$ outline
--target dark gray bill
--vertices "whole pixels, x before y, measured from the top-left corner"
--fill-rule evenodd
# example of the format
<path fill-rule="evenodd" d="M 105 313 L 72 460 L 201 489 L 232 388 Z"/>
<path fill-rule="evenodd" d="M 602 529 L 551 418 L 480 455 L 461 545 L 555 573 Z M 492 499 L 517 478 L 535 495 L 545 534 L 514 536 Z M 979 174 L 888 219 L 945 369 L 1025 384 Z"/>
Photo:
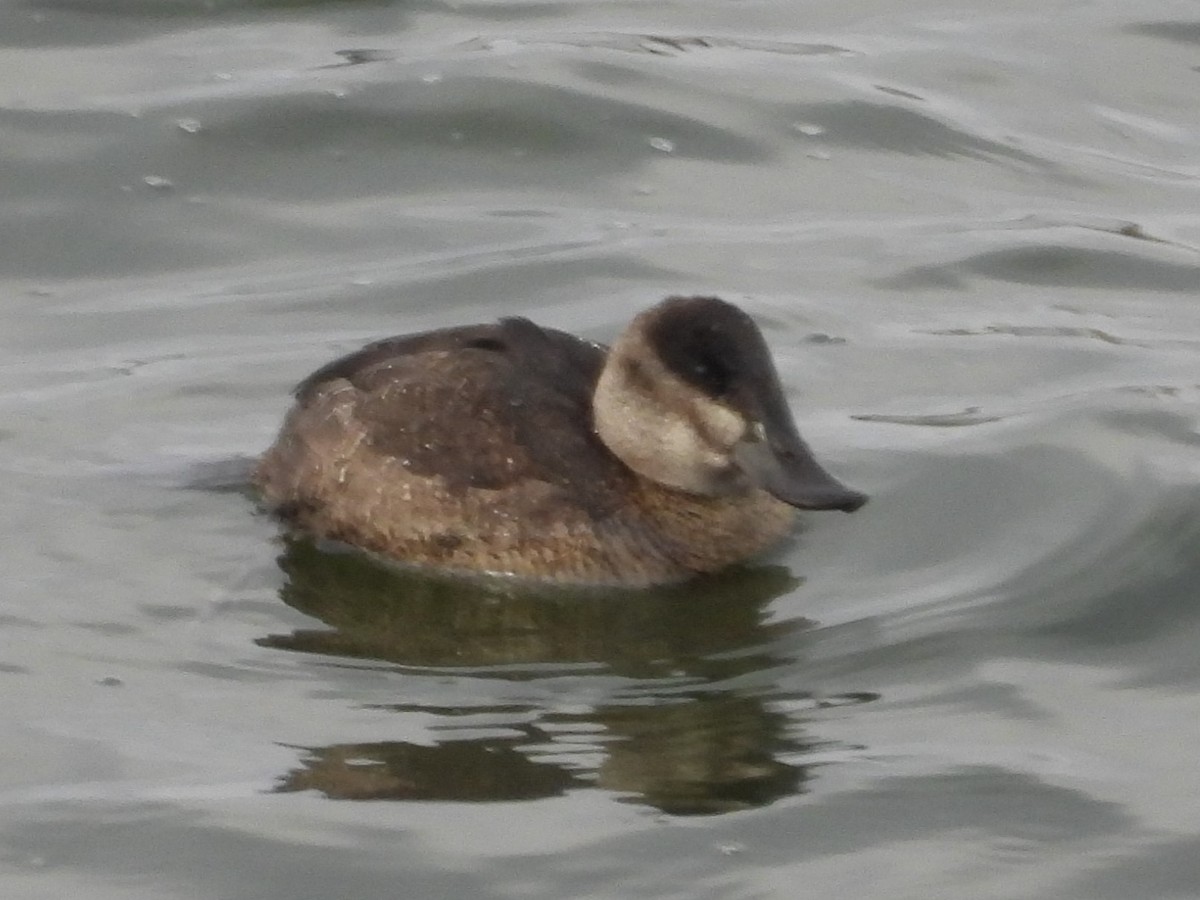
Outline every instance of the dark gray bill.
<path fill-rule="evenodd" d="M 809 449 L 793 428 L 784 428 L 782 434 L 771 435 L 768 430 L 763 440 L 742 441 L 735 450 L 735 459 L 751 480 L 776 498 L 798 508 L 814 510 L 840 510 L 851 513 L 861 507 L 868 499 L 866 495 L 845 486 L 828 473 L 819 465 Z"/>

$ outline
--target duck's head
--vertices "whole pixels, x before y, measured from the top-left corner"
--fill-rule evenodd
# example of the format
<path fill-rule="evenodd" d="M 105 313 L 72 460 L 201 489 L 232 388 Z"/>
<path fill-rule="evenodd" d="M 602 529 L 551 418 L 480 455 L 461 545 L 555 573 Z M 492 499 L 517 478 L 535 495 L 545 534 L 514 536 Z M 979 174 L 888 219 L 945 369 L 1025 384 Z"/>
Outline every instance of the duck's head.
<path fill-rule="evenodd" d="M 652 481 L 690 493 L 715 497 L 761 488 L 785 503 L 804 509 L 856 510 L 866 502 L 866 496 L 841 484 L 819 465 L 797 430 L 764 339 L 752 319 L 738 307 L 713 297 L 671 297 L 635 318 L 612 347 L 596 387 L 593 404 L 596 431 L 608 448 L 635 472 Z"/>

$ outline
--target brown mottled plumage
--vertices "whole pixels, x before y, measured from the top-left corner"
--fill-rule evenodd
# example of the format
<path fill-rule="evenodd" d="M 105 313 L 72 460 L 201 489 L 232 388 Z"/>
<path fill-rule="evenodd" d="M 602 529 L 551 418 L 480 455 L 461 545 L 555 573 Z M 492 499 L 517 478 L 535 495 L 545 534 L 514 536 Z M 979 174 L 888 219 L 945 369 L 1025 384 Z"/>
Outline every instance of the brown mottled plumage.
<path fill-rule="evenodd" d="M 298 386 L 296 403 L 254 475 L 265 500 L 284 519 L 317 536 L 336 539 L 415 564 L 565 583 L 638 585 L 676 580 L 753 556 L 785 536 L 793 520 L 793 507 L 855 509 L 866 499 L 824 474 L 796 433 L 765 344 L 749 316 L 716 298 L 672 298 L 637 317 L 611 350 L 519 318 L 380 341 L 322 367 Z"/>

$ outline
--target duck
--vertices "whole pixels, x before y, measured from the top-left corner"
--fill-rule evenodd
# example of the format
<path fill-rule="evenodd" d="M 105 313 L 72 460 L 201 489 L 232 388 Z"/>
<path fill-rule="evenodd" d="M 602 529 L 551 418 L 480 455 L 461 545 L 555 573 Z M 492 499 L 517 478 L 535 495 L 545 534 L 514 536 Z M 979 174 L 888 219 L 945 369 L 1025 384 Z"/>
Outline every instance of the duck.
<path fill-rule="evenodd" d="M 792 531 L 798 510 L 858 510 L 868 499 L 824 470 L 797 430 L 766 341 L 751 316 L 730 302 L 712 296 L 672 296 L 635 316 L 610 347 L 516 317 L 377 340 L 318 369 L 300 382 L 277 437 L 256 465 L 252 480 L 265 506 L 293 530 L 313 538 L 351 545 L 396 562 L 451 574 L 494 576 L 561 585 L 636 587 L 678 582 L 765 554 Z"/>

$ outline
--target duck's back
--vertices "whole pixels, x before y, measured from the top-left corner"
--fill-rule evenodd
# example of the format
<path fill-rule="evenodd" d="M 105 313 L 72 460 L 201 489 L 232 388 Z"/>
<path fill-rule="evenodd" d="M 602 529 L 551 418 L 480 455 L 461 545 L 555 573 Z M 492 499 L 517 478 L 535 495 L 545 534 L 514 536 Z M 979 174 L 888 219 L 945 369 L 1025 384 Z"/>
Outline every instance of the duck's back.
<path fill-rule="evenodd" d="M 638 583 L 667 580 L 725 563 L 706 564 L 711 551 L 725 557 L 735 530 L 771 524 L 771 541 L 784 531 L 790 515 L 758 496 L 750 506 L 683 495 L 644 481 L 613 456 L 592 430 L 591 398 L 605 358 L 605 348 L 518 318 L 496 324 L 449 329 L 380 341 L 322 367 L 297 387 L 297 402 L 257 470 L 255 480 L 267 501 L 286 519 L 319 536 L 346 541 L 402 560 L 450 569 L 507 573 L 543 580 L 603 583 Z M 687 534 L 675 534 L 670 523 L 679 521 Z"/>

